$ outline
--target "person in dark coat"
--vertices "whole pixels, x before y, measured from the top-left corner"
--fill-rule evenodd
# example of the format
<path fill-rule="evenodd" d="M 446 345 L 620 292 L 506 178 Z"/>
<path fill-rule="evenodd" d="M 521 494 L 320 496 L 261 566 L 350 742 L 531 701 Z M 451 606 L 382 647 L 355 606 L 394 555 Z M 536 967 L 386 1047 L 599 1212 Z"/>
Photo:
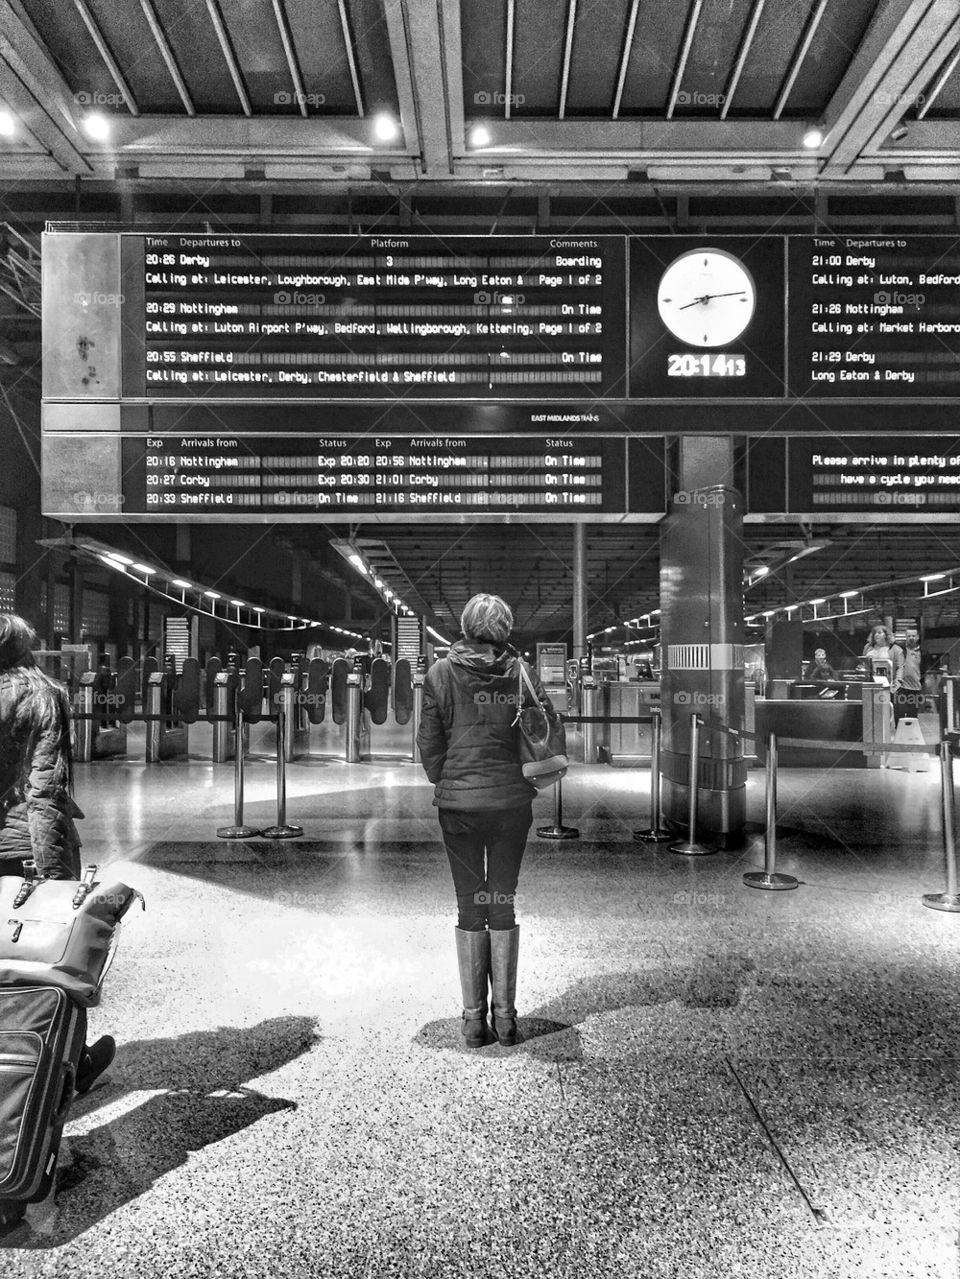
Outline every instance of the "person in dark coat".
<path fill-rule="evenodd" d="M 488 980 L 492 995 L 493 1033 L 502 1045 L 517 1043 L 515 1002 L 519 935 L 513 908 L 520 866 L 532 817 L 533 786 L 523 778 L 519 749 L 519 654 L 507 642 L 514 623 L 510 608 L 498 595 L 478 594 L 469 601 L 461 616 L 462 639 L 453 644 L 447 656 L 434 664 L 425 676 L 418 744 L 422 766 L 435 788 L 435 800 L 459 906 L 455 935 L 463 1003 L 462 1031 L 468 1048 L 487 1044 Z M 551 727 L 558 724 L 556 713 L 534 670 L 528 670 Z"/>
<path fill-rule="evenodd" d="M 54 879 L 80 879 L 80 842 L 74 819 L 84 815 L 73 799 L 73 773 L 69 699 L 65 688 L 38 669 L 33 653 L 38 637 L 26 621 L 17 615 L 0 613 L 0 874 L 23 876 L 25 861 L 33 860 L 38 876 Z M 77 1076 L 76 1091 L 85 1093 L 114 1057 L 116 1043 L 107 1035 L 83 1051 Z"/>

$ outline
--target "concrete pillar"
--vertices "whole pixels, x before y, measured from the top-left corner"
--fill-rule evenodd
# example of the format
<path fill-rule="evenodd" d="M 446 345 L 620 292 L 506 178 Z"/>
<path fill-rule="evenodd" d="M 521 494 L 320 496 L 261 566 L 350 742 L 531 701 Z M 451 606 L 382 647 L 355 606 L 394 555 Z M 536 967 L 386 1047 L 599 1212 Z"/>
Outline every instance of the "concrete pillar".
<path fill-rule="evenodd" d="M 736 729 L 744 728 L 742 496 L 730 485 L 733 471 L 733 444 L 729 438 L 685 437 L 679 443 L 676 492 L 668 515 L 661 526 L 662 747 L 663 817 L 679 830 L 685 827 L 688 804 L 690 720 L 693 713 Z M 741 740 L 705 728 L 700 734 L 700 835 L 725 847 L 738 847 L 743 841 L 746 773 Z"/>

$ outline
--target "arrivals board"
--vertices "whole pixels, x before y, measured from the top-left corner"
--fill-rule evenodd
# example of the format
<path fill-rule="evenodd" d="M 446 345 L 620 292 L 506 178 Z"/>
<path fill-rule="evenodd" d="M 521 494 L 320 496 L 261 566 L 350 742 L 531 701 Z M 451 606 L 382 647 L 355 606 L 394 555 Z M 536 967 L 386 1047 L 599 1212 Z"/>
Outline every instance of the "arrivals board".
<path fill-rule="evenodd" d="M 255 512 L 282 519 L 355 517 L 423 520 L 434 515 L 452 515 L 468 520 L 508 516 L 551 518 L 577 516 L 600 520 L 619 519 L 628 511 L 636 518 L 659 518 L 665 510 L 663 441 L 594 437 L 405 437 L 167 435 L 123 440 L 124 517 L 244 518 Z"/>

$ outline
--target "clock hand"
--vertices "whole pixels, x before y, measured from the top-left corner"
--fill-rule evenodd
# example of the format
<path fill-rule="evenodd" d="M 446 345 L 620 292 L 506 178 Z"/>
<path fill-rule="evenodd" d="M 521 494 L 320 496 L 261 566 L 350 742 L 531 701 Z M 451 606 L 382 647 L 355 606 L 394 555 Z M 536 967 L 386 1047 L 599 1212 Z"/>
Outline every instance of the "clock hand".
<path fill-rule="evenodd" d="M 737 291 L 712 295 L 706 295 L 696 298 L 690 303 L 680 307 L 677 309 L 687 309 L 692 306 L 700 304 L 705 304 L 715 298 L 731 296 L 745 296 L 745 290 Z"/>

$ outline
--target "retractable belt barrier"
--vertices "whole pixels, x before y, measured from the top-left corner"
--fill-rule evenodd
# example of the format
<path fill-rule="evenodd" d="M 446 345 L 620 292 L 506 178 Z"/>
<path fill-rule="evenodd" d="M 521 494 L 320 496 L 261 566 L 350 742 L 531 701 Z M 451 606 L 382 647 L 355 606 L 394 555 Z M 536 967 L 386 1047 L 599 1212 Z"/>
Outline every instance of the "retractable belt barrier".
<path fill-rule="evenodd" d="M 778 874 L 775 869 L 776 849 L 776 819 L 777 751 L 780 744 L 799 749 L 831 749 L 874 754 L 939 756 L 941 768 L 941 807 L 946 886 L 944 893 L 923 894 L 922 901 L 925 906 L 945 912 L 960 913 L 955 838 L 955 804 L 952 760 L 960 748 L 960 731 L 947 731 L 936 745 L 912 743 L 874 743 L 850 741 L 824 742 L 816 739 L 784 738 L 771 733 L 766 736 L 766 789 L 765 864 L 763 872 L 748 872 L 743 878 L 746 886 L 769 890 L 787 890 L 797 887 L 798 881 L 793 877 Z M 709 731 L 720 732 L 742 739 L 764 741 L 760 735 L 712 720 L 705 725 Z"/>

